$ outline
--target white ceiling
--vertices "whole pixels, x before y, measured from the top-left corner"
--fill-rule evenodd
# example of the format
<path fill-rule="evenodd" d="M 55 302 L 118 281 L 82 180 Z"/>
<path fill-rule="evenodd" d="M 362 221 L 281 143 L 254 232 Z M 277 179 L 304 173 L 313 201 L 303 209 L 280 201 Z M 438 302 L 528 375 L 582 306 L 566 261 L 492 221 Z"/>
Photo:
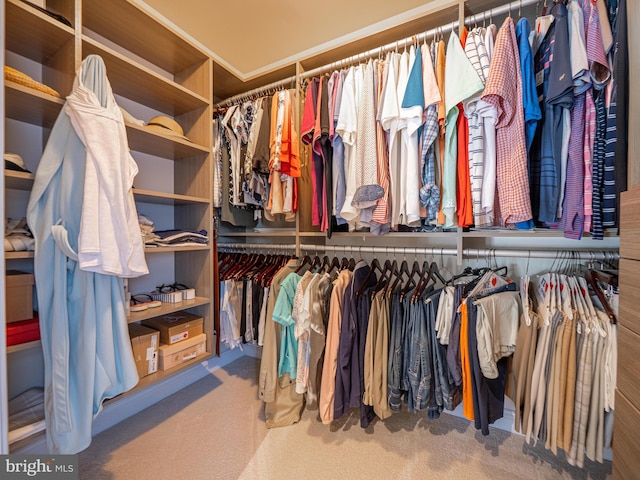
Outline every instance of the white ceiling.
<path fill-rule="evenodd" d="M 265 75 L 292 64 L 299 60 L 323 53 L 336 47 L 423 17 L 438 4 L 443 4 L 442 0 L 325 0 L 321 2 L 311 2 L 303 0 L 228 0 L 222 1 L 200 0 L 187 0 L 179 2 L 172 0 L 135 0 L 144 8 L 183 32 L 195 42 L 203 47 L 211 54 L 215 61 L 243 82 Z"/>

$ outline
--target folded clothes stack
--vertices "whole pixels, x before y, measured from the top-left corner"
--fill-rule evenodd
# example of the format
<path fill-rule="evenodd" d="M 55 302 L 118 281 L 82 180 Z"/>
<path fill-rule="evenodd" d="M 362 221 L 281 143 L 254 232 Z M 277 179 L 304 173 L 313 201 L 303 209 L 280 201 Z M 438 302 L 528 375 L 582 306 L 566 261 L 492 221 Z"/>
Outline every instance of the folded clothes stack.
<path fill-rule="evenodd" d="M 206 230 L 195 231 L 175 229 L 173 230 L 155 231 L 154 233 L 158 238 L 155 243 L 160 247 L 189 246 L 199 246 L 208 244 L 208 234 Z"/>
<path fill-rule="evenodd" d="M 4 242 L 4 251 L 33 251 L 35 247 L 35 243 L 31 231 L 30 231 L 25 218 L 18 219 L 8 218 L 6 222 Z"/>
<path fill-rule="evenodd" d="M 148 246 L 154 246 L 156 241 L 160 239 L 154 232 L 154 222 L 150 219 L 144 215 L 138 213 L 138 219 L 142 237 L 144 244 Z"/>

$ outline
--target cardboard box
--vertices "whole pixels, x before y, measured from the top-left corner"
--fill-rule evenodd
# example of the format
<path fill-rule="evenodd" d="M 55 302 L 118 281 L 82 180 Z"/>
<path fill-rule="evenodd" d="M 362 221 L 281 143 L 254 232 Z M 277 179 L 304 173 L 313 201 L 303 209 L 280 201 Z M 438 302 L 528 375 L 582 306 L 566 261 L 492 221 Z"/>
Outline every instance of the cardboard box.
<path fill-rule="evenodd" d="M 33 294 L 34 274 L 13 270 L 8 270 L 6 273 L 6 323 L 32 319 L 34 317 L 33 304 Z"/>
<path fill-rule="evenodd" d="M 157 371 L 158 365 L 157 361 L 159 341 L 159 331 L 134 323 L 129 325 L 129 333 L 131 340 L 132 348 L 135 361 L 138 372 L 140 378 L 153 373 Z"/>
<path fill-rule="evenodd" d="M 203 317 L 182 311 L 151 318 L 142 321 L 142 324 L 159 331 L 161 343 L 169 345 L 188 339 L 203 333 Z"/>
<path fill-rule="evenodd" d="M 35 341 L 40 339 L 39 320 L 37 316 L 36 318 L 14 322 L 6 325 L 6 330 L 7 346 L 11 346 Z"/>
<path fill-rule="evenodd" d="M 199 356 L 206 352 L 206 334 L 203 333 L 172 345 L 161 345 L 159 349 L 159 366 L 162 371 L 170 369 Z"/>

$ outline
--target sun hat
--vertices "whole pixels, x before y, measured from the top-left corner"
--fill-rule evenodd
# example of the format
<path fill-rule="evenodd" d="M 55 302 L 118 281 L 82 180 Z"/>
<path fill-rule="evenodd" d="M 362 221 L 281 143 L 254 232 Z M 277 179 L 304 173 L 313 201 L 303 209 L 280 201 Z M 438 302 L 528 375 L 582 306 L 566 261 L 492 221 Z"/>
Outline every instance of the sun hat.
<path fill-rule="evenodd" d="M 31 77 L 20 71 L 6 65 L 4 67 L 4 76 L 5 80 L 11 81 L 23 86 L 37 90 L 56 97 L 60 97 L 59 93 L 50 87 L 42 83 L 38 82 Z"/>
<path fill-rule="evenodd" d="M 164 116 L 157 116 L 149 120 L 145 128 L 159 134 L 172 136 L 181 138 L 185 140 L 190 141 L 184 134 L 182 127 L 172 118 Z"/>
<path fill-rule="evenodd" d="M 4 153 L 3 158 L 5 162 L 5 169 L 24 172 L 29 173 L 33 173 L 27 169 L 23 159 L 20 155 L 13 153 Z"/>

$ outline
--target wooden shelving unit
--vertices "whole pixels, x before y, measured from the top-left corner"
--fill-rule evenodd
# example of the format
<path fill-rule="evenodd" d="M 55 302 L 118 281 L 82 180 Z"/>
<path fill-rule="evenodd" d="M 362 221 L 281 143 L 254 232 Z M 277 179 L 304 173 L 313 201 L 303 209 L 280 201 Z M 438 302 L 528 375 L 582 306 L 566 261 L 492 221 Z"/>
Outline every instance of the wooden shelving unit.
<path fill-rule="evenodd" d="M 10 170 L 4 170 L 5 180 L 5 188 L 9 189 L 30 191 L 33 185 L 34 175 L 30 173 Z"/>
<path fill-rule="evenodd" d="M 152 162 L 139 163 L 140 173 L 145 179 L 145 189 L 133 189 L 136 203 L 151 204 L 178 229 L 212 231 L 212 167 L 210 155 L 212 140 L 211 124 L 212 110 L 212 61 L 210 56 L 128 0 L 113 0 L 107 4 L 98 0 L 49 0 L 48 5 L 71 21 L 83 23 L 69 27 L 19 0 L 5 0 L 5 48 L 18 70 L 23 63 L 41 68 L 32 77 L 59 92 L 60 98 L 11 82 L 5 82 L 3 112 L 5 117 L 25 124 L 25 130 L 40 127 L 39 141 L 45 146 L 51 128 L 60 114 L 82 60 L 92 53 L 101 56 L 105 63 L 108 78 L 115 95 L 140 106 L 140 110 L 173 117 L 183 128 L 188 140 L 161 134 L 138 125 L 125 125 L 131 151 L 159 158 L 163 166 L 163 175 L 167 174 L 166 160 L 173 162 L 172 183 L 168 188 L 165 178 L 158 178 L 158 190 L 154 189 L 154 167 Z M 159 279 L 178 282 L 195 288 L 199 297 L 132 314 L 128 321 L 137 322 L 143 319 L 187 309 L 203 317 L 207 343 L 206 354 L 169 371 L 145 377 L 132 392 L 148 387 L 215 355 L 214 332 L 219 330 L 214 307 L 213 242 L 204 245 L 146 248 L 145 254 L 154 259 L 161 253 L 160 268 L 149 261 L 151 273 L 143 281 Z M 28 192 L 33 188 L 34 174 L 4 170 L 5 190 Z M 28 269 L 35 252 L 4 252 L 8 269 L 15 265 Z M 7 361 L 37 352 L 41 351 L 40 341 L 9 347 Z M 172 259 L 172 279 L 166 271 L 167 258 Z M 12 211 L 27 210 L 25 205 L 11 205 Z M 21 153 L 17 138 L 12 140 L 15 151 Z M 130 290 L 136 292 L 135 279 L 129 279 Z M 42 385 L 42 378 L 34 378 L 34 384 Z M 11 195 L 15 197 L 22 201 L 24 194 Z M 21 372 L 18 366 L 9 370 Z"/>
<path fill-rule="evenodd" d="M 161 192 L 155 192 L 148 190 L 134 189 L 134 196 L 137 202 L 141 202 L 158 204 L 171 205 L 209 204 L 209 199 L 204 197 L 196 197 L 185 195 L 163 193 Z"/>
<path fill-rule="evenodd" d="M 128 319 L 129 323 L 138 322 L 147 319 L 172 313 L 208 304 L 212 300 L 209 298 L 201 297 L 197 297 L 190 300 L 186 300 L 176 303 L 162 303 L 161 307 L 152 308 L 139 312 L 131 312 L 131 313 Z"/>
<path fill-rule="evenodd" d="M 63 99 L 24 86 L 13 82 L 7 81 L 5 84 L 5 116 L 12 119 L 23 122 L 48 128 L 52 127 L 60 112 L 64 103 Z"/>

